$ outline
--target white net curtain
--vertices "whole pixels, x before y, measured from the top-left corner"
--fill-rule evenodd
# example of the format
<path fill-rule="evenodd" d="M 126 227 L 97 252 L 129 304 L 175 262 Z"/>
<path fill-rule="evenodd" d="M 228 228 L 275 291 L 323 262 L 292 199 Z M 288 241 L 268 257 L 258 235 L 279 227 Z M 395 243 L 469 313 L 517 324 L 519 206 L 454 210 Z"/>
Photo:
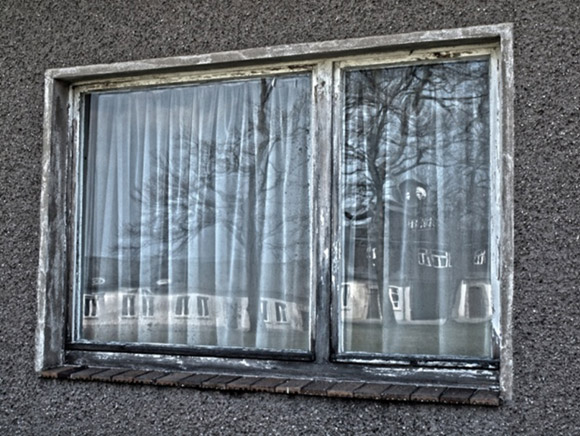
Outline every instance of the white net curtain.
<path fill-rule="evenodd" d="M 310 350 L 310 247 L 311 197 L 309 179 L 310 157 L 310 111 L 311 79 L 307 73 L 289 76 L 223 81 L 182 86 L 92 93 L 87 104 L 90 122 L 86 142 L 82 226 L 81 286 L 82 290 L 80 340 L 102 343 L 120 342 L 271 349 Z"/>

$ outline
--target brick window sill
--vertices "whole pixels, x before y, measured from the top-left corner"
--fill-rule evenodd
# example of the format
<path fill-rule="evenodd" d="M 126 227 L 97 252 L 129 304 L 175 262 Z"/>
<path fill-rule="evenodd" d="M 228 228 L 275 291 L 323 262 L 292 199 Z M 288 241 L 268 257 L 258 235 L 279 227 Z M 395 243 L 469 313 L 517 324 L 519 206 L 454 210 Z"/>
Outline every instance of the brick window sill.
<path fill-rule="evenodd" d="M 123 383 L 205 389 L 294 394 L 341 398 L 354 398 L 387 401 L 406 401 L 428 403 L 437 403 L 494 406 L 500 406 L 499 392 L 492 390 L 442 386 L 423 386 L 411 384 L 396 384 L 368 382 L 338 381 L 304 378 L 280 378 L 230 375 L 206 373 L 150 371 L 144 370 L 133 370 L 125 368 L 113 368 L 65 366 L 41 371 L 40 376 L 44 378 Z"/>

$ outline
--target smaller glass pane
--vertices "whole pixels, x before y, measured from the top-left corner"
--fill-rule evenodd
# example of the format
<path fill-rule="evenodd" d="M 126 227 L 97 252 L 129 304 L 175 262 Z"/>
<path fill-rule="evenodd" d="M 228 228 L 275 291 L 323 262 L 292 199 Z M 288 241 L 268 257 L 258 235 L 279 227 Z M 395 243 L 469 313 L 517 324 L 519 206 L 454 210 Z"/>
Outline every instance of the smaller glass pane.
<path fill-rule="evenodd" d="M 336 297 L 339 314 L 339 349 L 341 353 L 362 352 L 386 354 L 492 357 L 491 318 L 493 313 L 488 254 L 490 241 L 490 158 L 489 61 L 484 59 L 421 65 L 352 69 L 344 72 L 343 137 L 340 188 L 341 283 Z"/>

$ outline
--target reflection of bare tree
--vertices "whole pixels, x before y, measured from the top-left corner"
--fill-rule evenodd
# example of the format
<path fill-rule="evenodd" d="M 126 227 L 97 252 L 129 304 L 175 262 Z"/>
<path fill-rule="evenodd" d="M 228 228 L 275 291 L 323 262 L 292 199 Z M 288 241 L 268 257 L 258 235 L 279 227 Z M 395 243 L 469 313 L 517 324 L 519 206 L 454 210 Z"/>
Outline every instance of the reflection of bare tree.
<path fill-rule="evenodd" d="M 119 250 L 138 253 L 146 246 L 155 247 L 164 264 L 168 262 L 168 256 L 187 256 L 188 245 L 205 231 L 212 228 L 227 232 L 231 238 L 230 246 L 243 247 L 247 281 L 242 288 L 247 288 L 251 329 L 255 332 L 258 316 L 260 295 L 261 259 L 271 254 L 273 262 L 282 258 L 282 250 L 297 249 L 291 244 L 309 244 L 299 238 L 299 229 L 308 228 L 309 217 L 307 168 L 309 123 L 308 105 L 309 87 L 299 80 L 293 102 L 272 103 L 272 95 L 277 79 L 259 79 L 259 97 L 257 102 L 249 97 L 247 101 L 230 103 L 238 105 L 241 112 L 229 126 L 219 125 L 223 120 L 215 121 L 219 128 L 228 128 L 227 134 L 203 135 L 198 131 L 181 129 L 171 137 L 171 144 L 161 153 L 156 149 L 160 146 L 153 144 L 151 175 L 147 183 L 134 192 L 133 199 L 142 213 L 128 224 Z M 283 226 L 291 226 L 296 230 L 294 236 L 279 237 Z M 294 150 L 291 162 L 280 154 L 291 148 Z M 294 193 L 284 197 L 284 190 L 290 190 Z M 222 253 L 224 257 L 235 253 Z"/>
<path fill-rule="evenodd" d="M 431 180 L 436 177 L 445 190 L 436 194 L 445 206 L 441 213 L 456 224 L 452 230 L 473 228 L 484 229 L 488 208 L 489 173 L 487 61 L 454 62 L 431 65 L 356 70 L 346 73 L 344 164 L 343 173 L 347 207 L 347 217 L 369 216 L 368 233 L 377 241 L 385 241 L 385 215 L 392 197 L 392 189 L 408 178 Z M 375 249 L 378 286 L 383 289 L 385 244 L 380 242 Z M 390 235 L 391 239 L 401 235 Z"/>

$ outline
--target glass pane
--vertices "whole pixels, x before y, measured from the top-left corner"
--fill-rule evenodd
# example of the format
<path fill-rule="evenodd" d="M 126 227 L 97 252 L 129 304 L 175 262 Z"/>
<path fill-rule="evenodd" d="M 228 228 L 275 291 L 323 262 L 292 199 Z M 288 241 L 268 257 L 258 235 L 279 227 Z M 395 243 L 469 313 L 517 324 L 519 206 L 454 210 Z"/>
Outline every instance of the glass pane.
<path fill-rule="evenodd" d="M 345 96 L 340 193 L 340 228 L 342 244 L 341 283 L 336 298 L 339 315 L 339 347 L 341 352 L 364 352 L 388 354 L 415 354 L 490 357 L 492 302 L 489 259 L 490 222 L 489 63 L 486 59 L 422 65 L 350 70 L 344 73 Z"/>
<path fill-rule="evenodd" d="M 83 206 L 81 225 L 80 287 L 76 296 L 85 306 L 77 312 L 80 341 L 235 347 L 278 350 L 310 350 L 310 282 L 311 220 L 309 170 L 310 166 L 311 80 L 309 74 L 293 75 L 172 87 L 99 92 L 86 97 L 89 121 L 85 155 Z"/>

